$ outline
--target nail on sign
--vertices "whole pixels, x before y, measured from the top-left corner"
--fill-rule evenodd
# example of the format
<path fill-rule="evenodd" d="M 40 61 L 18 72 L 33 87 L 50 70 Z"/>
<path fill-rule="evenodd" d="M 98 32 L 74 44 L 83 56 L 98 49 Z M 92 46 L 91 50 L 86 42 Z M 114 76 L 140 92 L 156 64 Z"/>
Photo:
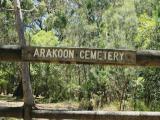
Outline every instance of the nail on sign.
<path fill-rule="evenodd" d="M 135 51 L 127 50 L 122 50 L 104 49 L 99 49 L 81 48 L 61 48 L 57 47 L 53 48 L 45 47 L 27 47 L 22 49 L 22 59 L 26 61 L 38 61 L 63 63 L 67 63 L 92 64 L 114 64 L 121 65 L 119 64 L 129 65 L 136 64 L 136 53 Z"/>

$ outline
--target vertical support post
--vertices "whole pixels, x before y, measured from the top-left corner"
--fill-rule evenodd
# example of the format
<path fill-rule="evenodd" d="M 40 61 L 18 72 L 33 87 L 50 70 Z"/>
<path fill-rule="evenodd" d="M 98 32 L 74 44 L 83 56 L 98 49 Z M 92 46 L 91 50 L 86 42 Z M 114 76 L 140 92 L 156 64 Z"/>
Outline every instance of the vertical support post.
<path fill-rule="evenodd" d="M 32 107 L 34 104 L 34 100 L 33 98 L 31 85 L 30 80 L 29 65 L 29 63 L 27 62 L 23 62 L 21 63 L 22 73 L 22 82 L 23 86 L 24 100 L 24 120 L 30 120 L 32 119 L 31 114 Z M 22 47 L 25 47 L 26 45 L 25 37 L 24 36 L 24 32 L 23 19 L 20 5 L 20 1 L 18 0 L 14 0 L 14 8 L 15 12 L 16 24 L 16 28 L 18 33 L 19 41 Z"/>

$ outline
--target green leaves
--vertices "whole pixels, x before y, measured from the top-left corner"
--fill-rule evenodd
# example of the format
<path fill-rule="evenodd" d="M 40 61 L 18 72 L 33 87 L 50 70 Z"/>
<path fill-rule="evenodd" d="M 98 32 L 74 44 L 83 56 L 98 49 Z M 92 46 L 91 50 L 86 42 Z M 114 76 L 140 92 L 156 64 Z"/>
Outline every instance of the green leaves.
<path fill-rule="evenodd" d="M 112 6 L 103 13 L 102 18 L 102 23 L 103 25 L 101 29 L 102 29 L 101 39 L 102 39 L 104 43 L 106 48 L 122 48 L 120 49 L 128 48 L 133 49 L 134 47 L 134 40 L 136 33 L 137 22 L 137 18 L 134 6 L 134 2 L 132 1 L 130 1 L 124 0 L 124 2 L 122 5 L 118 6 Z"/>
<path fill-rule="evenodd" d="M 3 87 L 3 89 L 6 89 L 8 82 L 8 81 L 1 79 L 0 80 L 0 87 Z"/>
<path fill-rule="evenodd" d="M 31 45 L 36 46 L 48 46 L 53 47 L 58 45 L 58 40 L 56 36 L 55 36 L 53 31 L 47 31 L 47 32 L 43 30 L 40 31 L 34 35 L 33 36 L 31 41 Z"/>
<path fill-rule="evenodd" d="M 67 23 L 67 20 L 64 14 L 60 13 L 58 13 L 55 18 L 54 21 L 54 27 L 57 28 L 61 28 L 61 29 L 66 27 Z"/>
<path fill-rule="evenodd" d="M 136 37 L 135 42 L 137 46 L 138 47 L 140 47 L 144 49 L 150 48 L 148 49 L 155 49 L 157 45 L 155 44 L 156 42 L 155 37 L 154 37 L 156 33 L 155 34 L 156 25 L 156 21 L 152 18 L 147 15 L 148 14 L 143 14 L 141 15 L 140 15 L 139 19 L 139 23 L 138 32 Z"/>
<path fill-rule="evenodd" d="M 13 6 L 11 0 L 3 0 L 5 1 L 2 0 L 4 4 L 3 8 L 4 7 L 9 8 L 13 8 Z"/>

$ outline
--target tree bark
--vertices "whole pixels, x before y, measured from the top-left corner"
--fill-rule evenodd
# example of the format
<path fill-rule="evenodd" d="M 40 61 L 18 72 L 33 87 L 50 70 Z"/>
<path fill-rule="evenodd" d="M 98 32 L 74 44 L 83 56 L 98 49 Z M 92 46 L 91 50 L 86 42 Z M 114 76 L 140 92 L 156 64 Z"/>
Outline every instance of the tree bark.
<path fill-rule="evenodd" d="M 23 86 L 24 98 L 24 120 L 30 120 L 32 119 L 31 116 L 30 112 L 31 114 L 32 106 L 34 105 L 34 101 L 33 98 L 31 85 L 30 81 L 29 68 L 29 63 L 27 62 L 23 62 L 21 63 L 22 73 L 22 82 Z M 22 48 L 26 46 L 26 40 L 25 42 L 24 32 L 23 19 L 20 5 L 20 1 L 18 0 L 14 0 L 14 6 L 16 21 L 16 28 L 17 30 L 20 43 L 20 44 L 22 47 Z"/>

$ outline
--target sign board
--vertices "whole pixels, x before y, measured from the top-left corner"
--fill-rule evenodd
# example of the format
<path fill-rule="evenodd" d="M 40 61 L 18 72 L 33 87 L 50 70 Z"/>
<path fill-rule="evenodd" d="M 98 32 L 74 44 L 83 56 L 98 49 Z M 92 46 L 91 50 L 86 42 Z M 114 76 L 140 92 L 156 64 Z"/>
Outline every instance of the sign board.
<path fill-rule="evenodd" d="M 48 47 L 26 47 L 22 49 L 22 59 L 25 61 L 31 61 L 50 62 L 60 63 L 77 64 L 101 64 L 126 65 L 135 65 L 136 63 L 136 51 L 128 50 L 122 50 L 104 49 L 100 49 L 82 48 L 68 48 L 52 47 L 54 48 Z"/>

